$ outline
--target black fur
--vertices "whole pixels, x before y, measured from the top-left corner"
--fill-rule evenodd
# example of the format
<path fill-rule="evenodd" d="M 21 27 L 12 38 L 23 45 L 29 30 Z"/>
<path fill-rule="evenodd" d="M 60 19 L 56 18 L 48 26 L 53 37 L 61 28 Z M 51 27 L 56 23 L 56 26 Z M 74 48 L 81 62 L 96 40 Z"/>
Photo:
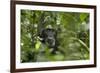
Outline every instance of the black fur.
<path fill-rule="evenodd" d="M 53 50 L 50 52 L 55 53 L 56 53 L 57 47 L 58 46 L 57 43 L 57 31 L 55 29 L 47 28 L 45 30 L 44 28 L 40 34 L 40 38 L 42 38 L 41 42 L 45 44 L 50 48 Z"/>

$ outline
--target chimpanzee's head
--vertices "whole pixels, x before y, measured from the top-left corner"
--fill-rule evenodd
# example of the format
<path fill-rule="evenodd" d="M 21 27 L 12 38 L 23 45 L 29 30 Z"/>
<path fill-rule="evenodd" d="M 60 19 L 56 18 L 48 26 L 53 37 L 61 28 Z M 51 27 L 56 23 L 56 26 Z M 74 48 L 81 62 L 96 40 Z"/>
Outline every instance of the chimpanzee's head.
<path fill-rule="evenodd" d="M 47 47 L 54 48 L 56 47 L 56 41 L 57 37 L 56 39 L 57 34 L 56 30 L 49 28 L 45 28 L 47 29 L 43 29 L 40 36 L 42 38 L 42 42 L 43 42 L 49 46 Z"/>

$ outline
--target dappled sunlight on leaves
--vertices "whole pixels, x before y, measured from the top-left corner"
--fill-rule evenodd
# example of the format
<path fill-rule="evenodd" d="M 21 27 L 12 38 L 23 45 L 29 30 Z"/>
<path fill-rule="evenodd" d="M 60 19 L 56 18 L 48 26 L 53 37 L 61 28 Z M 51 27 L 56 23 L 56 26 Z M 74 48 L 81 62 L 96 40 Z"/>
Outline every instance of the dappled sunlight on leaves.
<path fill-rule="evenodd" d="M 89 44 L 90 40 L 89 35 L 90 28 L 89 27 L 89 13 L 67 12 L 63 12 L 45 11 L 25 10 L 21 10 L 21 23 L 20 21 L 21 27 L 21 44 L 20 42 L 21 50 L 21 62 L 40 62 L 57 61 L 61 61 L 78 60 L 85 60 L 89 59 Z M 54 30 L 56 33 L 56 39 L 53 41 L 56 41 L 56 46 L 54 47 L 50 47 L 49 43 L 47 41 L 49 40 L 46 40 L 44 41 L 45 38 L 41 38 L 40 36 L 43 29 L 49 29 L 47 28 Z M 50 40 L 49 42 L 51 43 Z"/>

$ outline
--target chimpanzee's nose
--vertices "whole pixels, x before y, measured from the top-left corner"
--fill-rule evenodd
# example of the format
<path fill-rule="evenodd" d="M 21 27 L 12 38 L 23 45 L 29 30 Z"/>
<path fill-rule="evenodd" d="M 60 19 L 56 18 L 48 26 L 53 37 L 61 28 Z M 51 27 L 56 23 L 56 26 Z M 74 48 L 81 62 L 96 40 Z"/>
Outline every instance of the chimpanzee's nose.
<path fill-rule="evenodd" d="M 55 45 L 55 39 L 53 38 L 49 38 L 48 37 L 47 42 L 49 46 L 49 47 L 53 48 Z"/>

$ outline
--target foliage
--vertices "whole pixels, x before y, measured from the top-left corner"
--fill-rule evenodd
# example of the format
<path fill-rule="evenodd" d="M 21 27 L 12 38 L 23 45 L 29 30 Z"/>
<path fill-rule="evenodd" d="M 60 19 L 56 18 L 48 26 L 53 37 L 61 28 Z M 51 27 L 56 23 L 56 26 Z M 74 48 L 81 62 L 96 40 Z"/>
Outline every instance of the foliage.
<path fill-rule="evenodd" d="M 21 43 L 21 62 L 40 62 L 55 61 L 59 61 L 76 60 L 84 60 L 89 59 L 89 13 L 67 12 L 63 12 L 49 11 L 45 11 L 27 10 L 21 10 Z M 44 44 L 40 41 L 40 37 L 38 35 L 40 27 L 41 28 L 52 28 L 56 30 L 57 32 L 57 37 L 59 45 L 58 46 L 59 51 L 56 51 L 56 54 L 51 54 L 51 49 L 45 44 Z M 43 25 L 45 26 L 40 26 Z"/>

